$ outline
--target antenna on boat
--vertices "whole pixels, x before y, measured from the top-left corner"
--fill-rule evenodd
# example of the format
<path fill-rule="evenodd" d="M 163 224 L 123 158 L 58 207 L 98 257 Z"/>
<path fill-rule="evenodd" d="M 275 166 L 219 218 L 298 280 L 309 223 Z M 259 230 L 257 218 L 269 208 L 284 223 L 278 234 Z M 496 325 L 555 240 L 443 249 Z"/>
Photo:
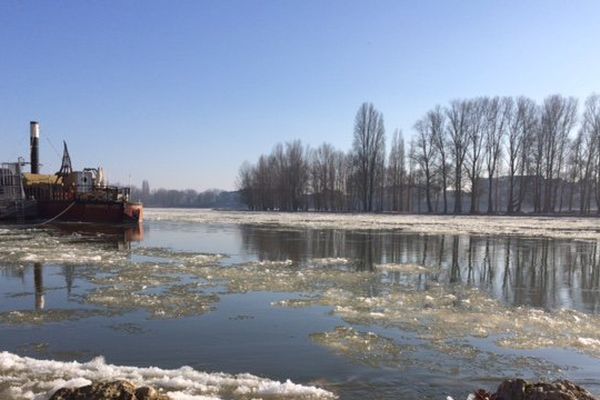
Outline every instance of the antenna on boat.
<path fill-rule="evenodd" d="M 56 173 L 57 176 L 62 177 L 71 174 L 73 171 L 71 161 L 66 142 L 64 141 L 63 140 L 64 147 L 62 161 L 60 170 Z"/>

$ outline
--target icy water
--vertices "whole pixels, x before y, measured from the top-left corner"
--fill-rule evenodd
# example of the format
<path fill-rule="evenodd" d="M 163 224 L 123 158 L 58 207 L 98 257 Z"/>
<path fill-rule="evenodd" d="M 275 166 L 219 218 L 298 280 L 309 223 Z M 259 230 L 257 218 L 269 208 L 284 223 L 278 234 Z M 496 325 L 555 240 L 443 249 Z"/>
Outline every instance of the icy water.
<path fill-rule="evenodd" d="M 101 229 L 97 227 L 64 226 L 39 229 L 0 228 L 0 352 L 0 398 L 21 399 L 43 398 L 64 383 L 75 386 L 100 378 L 125 377 L 162 387 L 172 398 L 275 399 L 444 399 L 449 395 L 460 400 L 477 387 L 492 389 L 504 378 L 544 379 L 569 378 L 600 395 L 600 261 L 599 242 L 513 236 L 427 235 L 389 230 L 350 230 L 295 228 L 279 226 L 183 222 L 167 219 L 148 221 L 142 231 Z"/>

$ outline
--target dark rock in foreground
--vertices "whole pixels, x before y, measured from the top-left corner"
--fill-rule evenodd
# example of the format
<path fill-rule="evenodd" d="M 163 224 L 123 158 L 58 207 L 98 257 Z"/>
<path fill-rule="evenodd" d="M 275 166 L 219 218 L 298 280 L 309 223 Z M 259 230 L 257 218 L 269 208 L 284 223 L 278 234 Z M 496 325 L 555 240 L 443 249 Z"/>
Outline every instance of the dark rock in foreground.
<path fill-rule="evenodd" d="M 473 400 L 599 400 L 586 390 L 570 381 L 558 380 L 551 383 L 529 383 L 521 379 L 507 380 L 500 384 L 496 392 L 491 394 L 481 389 L 472 395 Z M 51 396 L 49 400 L 168 400 L 167 396 L 159 393 L 151 387 L 137 387 L 129 381 L 119 381 L 95 383 L 77 388 L 61 388 Z"/>
<path fill-rule="evenodd" d="M 563 380 L 558 380 L 551 383 L 529 383 L 521 379 L 507 380 L 500 384 L 496 392 L 491 394 L 483 390 L 474 393 L 475 400 L 599 400 L 591 394 L 591 393 L 577 385 L 569 381 Z"/>
<path fill-rule="evenodd" d="M 116 381 L 111 382 L 93 383 L 93 384 L 77 388 L 63 388 L 58 390 L 51 396 L 50 400 L 168 400 L 167 396 L 158 393 L 155 389 L 148 387 L 138 387 L 127 381 Z"/>

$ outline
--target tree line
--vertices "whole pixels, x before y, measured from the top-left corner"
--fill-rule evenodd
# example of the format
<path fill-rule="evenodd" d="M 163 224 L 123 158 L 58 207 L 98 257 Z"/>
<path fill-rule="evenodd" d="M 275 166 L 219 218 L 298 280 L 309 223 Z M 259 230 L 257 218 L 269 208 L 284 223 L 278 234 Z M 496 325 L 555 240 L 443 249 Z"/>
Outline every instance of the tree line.
<path fill-rule="evenodd" d="M 192 189 L 180 190 L 165 189 L 161 188 L 151 190 L 149 182 L 144 180 L 140 188 L 132 185 L 130 195 L 132 200 L 137 201 L 141 201 L 147 207 L 186 208 L 228 208 L 237 209 L 242 208 L 243 204 L 240 201 L 238 192 L 232 192 L 215 189 L 211 189 L 200 192 Z"/>
<path fill-rule="evenodd" d="M 527 97 L 482 97 L 455 100 L 444 106 L 437 106 L 425 113 L 413 126 L 414 134 L 406 147 L 402 132 L 397 129 L 392 133 L 387 152 L 383 114 L 370 103 L 363 103 L 357 111 L 354 123 L 352 148 L 347 152 L 341 151 L 326 142 L 316 148 L 305 146 L 298 140 L 276 145 L 269 154 L 261 155 L 255 163 L 245 162 L 240 168 L 237 185 L 243 202 L 252 210 L 296 211 L 301 210 L 374 212 L 379 211 L 443 213 L 519 213 L 528 212 L 542 214 L 574 212 L 586 214 L 600 211 L 600 96 L 595 94 L 588 97 L 580 109 L 577 99 L 560 95 L 547 96 L 540 104 Z"/>

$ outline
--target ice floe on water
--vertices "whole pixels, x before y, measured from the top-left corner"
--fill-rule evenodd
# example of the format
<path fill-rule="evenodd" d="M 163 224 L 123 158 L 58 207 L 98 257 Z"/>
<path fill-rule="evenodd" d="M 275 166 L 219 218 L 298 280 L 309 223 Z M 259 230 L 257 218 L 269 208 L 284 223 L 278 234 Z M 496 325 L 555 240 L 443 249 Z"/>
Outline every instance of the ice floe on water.
<path fill-rule="evenodd" d="M 210 311 L 218 300 L 217 295 L 204 293 L 201 281 L 187 282 L 182 274 L 182 268 L 190 270 L 209 264 L 216 264 L 224 257 L 219 254 L 189 253 L 155 248 L 117 249 L 109 243 L 97 241 L 86 242 L 73 235 L 53 236 L 48 231 L 33 231 L 28 232 L 28 240 L 5 241 L 7 233 L 0 240 L 0 262 L 9 265 L 23 266 L 38 262 L 42 265 L 52 264 L 78 266 L 72 273 L 93 285 L 74 300 L 81 302 L 83 306 L 95 306 L 95 309 L 51 309 L 42 311 L 26 310 L 16 310 L 0 313 L 0 323 L 33 325 L 51 322 L 70 321 L 95 316 L 123 314 L 130 311 L 141 310 L 148 312 L 151 318 L 177 318 L 185 316 L 200 315 Z M 140 256 L 157 258 L 161 261 L 156 263 L 130 261 L 132 252 Z M 15 235 L 24 234 L 19 231 L 14 231 Z"/>
<path fill-rule="evenodd" d="M 293 261 L 289 259 L 285 259 L 287 260 L 262 260 L 254 262 L 253 264 L 262 267 L 280 267 L 291 266 L 293 263 Z"/>
<path fill-rule="evenodd" d="M 0 352 L 0 397 L 4 400 L 46 400 L 58 389 L 64 387 L 81 387 L 97 381 L 127 380 L 139 386 L 146 385 L 155 387 L 174 400 L 181 399 L 220 399 L 237 400 L 264 399 L 309 400 L 332 399 L 337 398 L 333 393 L 314 386 L 296 384 L 290 381 L 282 382 L 266 379 L 245 373 L 236 375 L 221 373 L 210 373 L 198 371 L 190 367 L 184 367 L 169 370 L 152 367 L 119 366 L 107 364 L 101 356 L 85 363 L 33 359 L 6 352 Z"/>
<path fill-rule="evenodd" d="M 139 247 L 134 250 L 134 255 L 156 258 L 162 261 L 169 263 L 185 262 L 188 265 L 203 265 L 209 263 L 216 263 L 226 257 L 225 255 L 219 254 L 200 253 L 190 252 L 181 252 L 163 248 L 153 247 Z"/>
<path fill-rule="evenodd" d="M 346 265 L 351 263 L 352 261 L 350 259 L 342 257 L 329 257 L 325 258 L 314 258 L 310 259 L 305 263 L 308 265 L 328 266 L 330 265 L 334 266 L 341 265 Z"/>
<path fill-rule="evenodd" d="M 182 284 L 170 285 L 158 293 L 145 293 L 141 291 L 131 291 L 130 285 L 124 285 L 113 287 L 102 287 L 95 290 L 84 298 L 86 303 L 104 307 L 109 310 L 121 314 L 130 311 L 142 310 L 147 312 L 151 318 L 160 319 L 168 319 L 202 315 L 212 310 L 218 301 L 218 297 L 214 294 L 205 294 L 201 292 L 196 284 Z"/>
<path fill-rule="evenodd" d="M 423 266 L 415 264 L 410 264 L 388 263 L 383 264 L 376 264 L 375 267 L 376 270 L 390 272 L 401 272 L 411 274 L 429 273 L 430 271 L 429 269 Z"/>
<path fill-rule="evenodd" d="M 51 322 L 53 323 L 67 321 L 73 321 L 86 318 L 101 316 L 107 316 L 107 313 L 101 310 L 81 309 L 51 309 L 43 311 L 31 310 L 12 311 L 0 313 L 0 324 L 15 325 L 42 325 Z"/>
<path fill-rule="evenodd" d="M 445 286 L 429 282 L 425 287 L 416 285 L 419 275 L 427 272 L 427 267 L 410 264 L 381 264 L 374 272 L 335 267 L 348 265 L 349 260 L 338 258 L 316 259 L 300 264 L 287 260 L 267 260 L 230 265 L 220 264 L 224 255 L 216 254 L 182 252 L 160 248 L 136 248 L 126 251 L 108 248 L 98 243 L 89 244 L 72 238 L 53 238 L 45 232 L 29 232 L 33 242 L 17 241 L 3 242 L 0 248 L 0 261 L 20 260 L 23 253 L 37 254 L 45 260 L 56 260 L 53 251 L 74 254 L 73 260 L 83 260 L 75 273 L 92 285 L 76 298 L 84 308 L 92 306 L 92 310 L 50 310 L 43 312 L 14 310 L 0 314 L 0 324 L 41 324 L 56 321 L 73 320 L 100 315 L 122 315 L 131 311 L 144 310 L 150 318 L 177 318 L 202 315 L 214 309 L 222 293 L 273 292 L 295 293 L 290 300 L 277 302 L 277 306 L 297 307 L 318 305 L 331 307 L 333 313 L 352 324 L 389 326 L 416 333 L 420 338 L 431 342 L 464 337 L 489 338 L 500 346 L 513 349 L 568 348 L 600 358 L 600 316 L 566 309 L 552 312 L 526 307 L 510 307 L 493 298 L 484 291 L 462 285 Z M 386 273 L 399 273 L 413 278 L 402 280 L 402 284 L 389 284 Z M 130 258 L 131 253 L 162 260 L 158 262 L 133 262 Z M 86 253 L 100 256 L 99 260 L 92 263 L 78 256 Z M 304 297 L 298 298 L 296 293 L 304 293 Z M 30 247 L 36 250 L 23 250 Z"/>
<path fill-rule="evenodd" d="M 408 263 L 388 263 L 377 265 L 374 271 L 364 270 L 352 265 L 357 260 L 339 257 L 311 258 L 301 261 L 267 259 L 227 265 L 222 254 L 183 252 L 161 247 L 121 249 L 99 242 L 87 242 L 75 236 L 58 236 L 41 230 L 1 234 L 0 240 L 0 262 L 22 266 L 35 262 L 74 266 L 77 279 L 86 281 L 71 300 L 82 303 L 74 310 L 50 309 L 46 311 L 14 310 L 0 314 L 0 324 L 27 325 L 77 320 L 82 318 L 124 315 L 133 311 L 143 311 L 148 318 L 161 319 L 193 317 L 212 312 L 223 295 L 253 292 L 289 292 L 289 299 L 274 301 L 273 306 L 290 308 L 323 306 L 342 323 L 354 325 L 311 335 L 311 341 L 339 355 L 364 366 L 402 368 L 408 365 L 434 369 L 435 357 L 427 362 L 415 355 L 412 346 L 457 361 L 453 366 L 470 365 L 472 376 L 504 376 L 509 370 L 519 374 L 519 368 L 537 371 L 554 371 L 556 367 L 530 357 L 503 357 L 474 346 L 469 339 L 479 340 L 508 349 L 566 348 L 600 358 L 600 316 L 565 309 L 552 312 L 526 307 L 511 307 L 493 298 L 487 292 L 460 284 L 444 285 L 422 277 L 436 268 Z M 289 398 L 330 398 L 323 395 L 289 394 L 286 384 L 257 379 L 264 383 L 240 384 L 240 376 L 227 376 L 237 384 L 217 385 L 215 391 L 195 390 L 193 386 L 168 386 L 185 380 L 186 369 L 176 370 L 185 377 L 171 375 L 165 383 L 148 372 L 131 372 L 140 383 L 157 385 L 169 391 L 171 397 L 202 396 L 233 399 L 268 398 L 268 394 L 283 390 Z M 29 399 L 53 389 L 52 382 L 80 382 L 72 379 L 97 379 L 85 374 L 51 376 L 42 383 L 26 384 L 13 374 L 15 385 L 0 380 L 0 391 L 25 386 L 14 398 Z M 381 327 L 412 336 L 410 347 L 402 340 L 381 334 Z M 143 332 L 135 326 L 112 326 L 134 335 Z M 261 391 L 261 385 L 271 385 L 273 392 Z M 452 364 L 447 362 L 443 374 L 451 373 Z M 14 239 L 20 235 L 27 235 L 27 240 Z M 392 275 L 403 279 L 390 281 Z"/>
<path fill-rule="evenodd" d="M 358 331 L 351 327 L 338 327 L 334 330 L 329 332 L 314 333 L 309 336 L 314 342 L 327 348 L 334 353 L 351 359 L 353 362 L 377 368 L 384 366 L 395 367 L 408 367 L 409 361 L 405 360 L 404 353 L 415 350 L 409 346 L 401 346 L 395 343 L 392 339 L 380 336 L 372 332 L 364 332 Z"/>
<path fill-rule="evenodd" d="M 563 309 L 553 313 L 527 307 L 509 307 L 490 297 L 484 292 L 475 288 L 457 287 L 450 290 L 443 287 L 434 287 L 424 291 L 412 290 L 397 290 L 378 296 L 357 296 L 351 291 L 339 288 L 327 290 L 321 300 L 321 304 L 332 305 L 334 312 L 349 323 L 367 325 L 372 324 L 398 327 L 404 330 L 417 333 L 420 338 L 433 342 L 463 337 L 486 338 L 490 337 L 500 346 L 515 349 L 566 348 L 577 350 L 595 357 L 600 357 L 600 316 L 584 314 L 578 311 Z"/>
<path fill-rule="evenodd" d="M 336 355 L 347 358 L 353 363 L 376 368 L 392 368 L 403 371 L 407 368 L 425 370 L 438 374 L 450 375 L 455 374 L 458 369 L 472 377 L 480 377 L 488 379 L 492 376 L 507 376 L 529 374 L 537 379 L 551 378 L 560 376 L 560 369 L 557 365 L 535 357 L 504 354 L 499 354 L 478 348 L 465 341 L 458 340 L 444 341 L 446 340 L 434 341 L 426 346 L 419 346 L 411 344 L 399 344 L 397 340 L 369 331 L 363 331 L 350 327 L 338 327 L 331 331 L 315 333 L 309 335 L 312 341 L 324 347 Z"/>
<path fill-rule="evenodd" d="M 442 234 L 511 235 L 581 239 L 600 239 L 600 231 L 597 227 L 597 220 L 593 218 L 561 217 L 521 217 L 499 216 L 456 216 L 424 215 L 369 214 L 331 213 L 304 213 L 256 212 L 177 209 L 148 209 L 145 213 L 145 219 L 149 221 L 173 221 L 183 223 L 229 224 L 250 224 L 270 226 L 301 228 L 317 228 L 355 230 L 399 230 L 427 234 Z"/>
<path fill-rule="evenodd" d="M 15 230 L 0 236 L 0 261 L 5 263 L 16 264 L 36 263 L 70 265 L 103 264 L 108 265 L 125 262 L 129 253 L 115 249 L 114 244 L 96 240 L 82 240 L 78 235 L 56 235 L 49 231 L 32 229 L 26 230 Z"/>

